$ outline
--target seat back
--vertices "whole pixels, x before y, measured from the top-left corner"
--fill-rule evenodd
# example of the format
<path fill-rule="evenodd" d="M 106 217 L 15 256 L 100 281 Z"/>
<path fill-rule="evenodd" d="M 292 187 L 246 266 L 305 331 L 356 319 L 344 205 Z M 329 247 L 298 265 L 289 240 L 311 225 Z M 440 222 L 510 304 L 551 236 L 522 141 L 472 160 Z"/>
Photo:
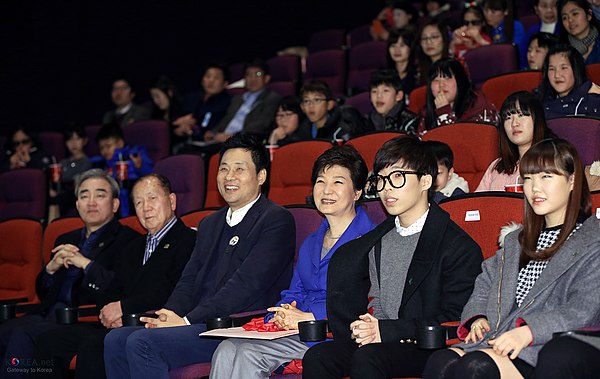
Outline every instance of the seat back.
<path fill-rule="evenodd" d="M 4 220 L 12 218 L 31 218 L 39 220 L 43 220 L 46 213 L 47 185 L 46 175 L 42 170 L 25 168 L 8 171 L 0 174 L 0 220 Z"/>
<path fill-rule="evenodd" d="M 389 215 L 380 199 L 372 199 L 371 200 L 367 200 L 361 203 L 359 206 L 362 206 L 373 223 L 379 224 L 389 217 Z"/>
<path fill-rule="evenodd" d="M 306 71 L 304 80 L 322 80 L 328 84 L 335 96 L 340 96 L 344 93 L 346 72 L 345 52 L 341 50 L 326 50 L 309 54 L 306 63 Z"/>
<path fill-rule="evenodd" d="M 594 191 L 591 196 L 592 202 L 592 214 L 594 214 L 599 220 L 600 218 L 600 191 Z"/>
<path fill-rule="evenodd" d="M 350 48 L 349 53 L 349 58 L 348 77 L 346 87 L 353 93 L 369 90 L 369 86 L 371 75 L 373 71 L 387 66 L 387 57 L 388 51 L 386 42 L 376 41 L 370 41 Z"/>
<path fill-rule="evenodd" d="M 58 132 L 49 131 L 45 131 L 38 134 L 38 141 L 41 149 L 45 151 L 53 157 L 59 162 L 65 157 L 65 146 L 63 134 Z"/>
<path fill-rule="evenodd" d="M 64 234 L 83 227 L 84 223 L 80 217 L 64 217 L 53 220 L 50 224 L 48 224 L 44 230 L 43 239 L 42 252 L 43 264 L 46 264 L 50 261 L 51 251 L 55 245 L 56 239 L 60 236 Z"/>
<path fill-rule="evenodd" d="M 147 230 L 143 227 L 139 221 L 138 217 L 136 215 L 132 215 L 119 219 L 119 222 L 124 226 L 130 227 L 132 229 L 143 235 L 147 234 Z"/>
<path fill-rule="evenodd" d="M 427 132 L 422 139 L 425 141 L 430 140 L 443 142 L 449 145 L 454 154 L 454 171 L 468 182 L 470 191 L 475 191 L 490 163 L 498 157 L 498 139 L 497 130 L 494 125 L 479 123 L 457 123 L 433 129 Z"/>
<path fill-rule="evenodd" d="M 187 155 L 183 154 L 167 157 L 157 162 L 154 168 L 155 172 L 167 177 L 171 183 L 172 191 L 177 195 L 177 203 L 176 214 L 179 216 L 200 208 L 202 207 L 204 200 L 205 184 L 204 161 L 202 157 L 198 155 Z"/>
<path fill-rule="evenodd" d="M 217 183 L 217 175 L 219 163 L 219 154 L 215 154 L 210 158 L 209 163 L 208 172 L 206 182 L 206 195 L 204 205 L 205 208 L 215 207 L 220 208 L 227 204 L 220 194 L 218 190 Z"/>
<path fill-rule="evenodd" d="M 505 99 L 514 92 L 523 90 L 531 92 L 540 85 L 542 77 L 541 71 L 518 71 L 489 78 L 482 84 L 482 91 L 487 99 L 494 105 L 499 111 Z"/>
<path fill-rule="evenodd" d="M 470 50 L 464 55 L 465 61 L 469 70 L 470 76 L 475 88 L 480 89 L 485 81 L 494 76 L 518 70 L 518 57 L 516 49 L 512 44 L 492 44 L 491 45 L 479 47 L 475 49 Z"/>
<path fill-rule="evenodd" d="M 273 91 L 283 97 L 288 96 L 292 96 L 296 94 L 296 86 L 294 82 L 288 81 L 282 81 L 278 82 L 271 82 L 267 84 L 267 88 Z"/>
<path fill-rule="evenodd" d="M 297 260 L 300 247 L 307 237 L 317 230 L 324 218 L 318 211 L 316 208 L 306 205 L 291 205 L 293 206 L 285 206 L 292 214 L 294 218 L 296 227 L 296 249 L 294 263 Z"/>
<path fill-rule="evenodd" d="M 563 117 L 552 119 L 547 121 L 548 126 L 557 136 L 570 142 L 576 147 L 582 161 L 586 165 L 590 164 L 600 159 L 600 120 L 592 118 L 578 117 Z"/>
<path fill-rule="evenodd" d="M 271 78 L 270 82 L 290 82 L 297 83 L 300 78 L 300 60 L 298 56 L 292 55 L 288 55 L 286 56 L 279 56 L 273 57 L 267 60 L 267 64 L 269 68 L 269 74 Z"/>
<path fill-rule="evenodd" d="M 159 160 L 168 156 L 170 147 L 170 133 L 168 124 L 164 121 L 160 120 L 146 120 L 135 122 L 124 129 L 124 138 L 127 144 L 144 146 L 147 150 L 149 156 L 153 162 L 158 162 Z"/>
<path fill-rule="evenodd" d="M 272 201 L 282 205 L 297 204 L 306 204 L 306 198 L 312 194 L 312 185 L 311 181 L 312 167 L 315 161 L 321 154 L 332 146 L 329 142 L 316 140 L 314 141 L 304 141 L 293 143 L 280 147 L 273 159 L 271 170 L 269 197 Z"/>
<path fill-rule="evenodd" d="M 42 239 L 42 226 L 39 221 L 27 219 L 14 219 L 0 222 L 0 299 L 26 298 L 31 302 L 38 301 L 35 290 L 36 278 L 42 268 L 42 257 L 41 253 Z"/>
<path fill-rule="evenodd" d="M 421 111 L 421 110 L 426 104 L 426 100 L 427 86 L 421 86 L 412 90 L 409 95 L 409 110 L 417 114 Z"/>
<path fill-rule="evenodd" d="M 348 38 L 349 46 L 354 47 L 367 42 L 373 41 L 373 39 L 370 32 L 371 24 L 366 24 L 355 28 L 350 31 Z"/>
<path fill-rule="evenodd" d="M 360 113 L 366 116 L 368 116 L 374 109 L 370 100 L 370 92 L 363 92 L 358 94 L 357 94 L 350 97 L 346 98 L 345 103 L 354 107 L 359 110 Z"/>
<path fill-rule="evenodd" d="M 373 132 L 361 136 L 350 139 L 346 143 L 356 148 L 365 161 L 369 170 L 373 170 L 373 166 L 376 154 L 380 147 L 386 142 L 396 137 L 404 135 L 403 133 L 397 132 Z"/>
<path fill-rule="evenodd" d="M 587 75 L 590 80 L 595 83 L 600 83 L 600 63 L 594 63 L 592 64 L 588 64 L 586 65 L 586 69 Z"/>
<path fill-rule="evenodd" d="M 519 20 L 523 26 L 524 30 L 526 31 L 531 27 L 540 22 L 540 17 L 535 14 L 530 14 L 519 17 Z"/>
<path fill-rule="evenodd" d="M 88 141 L 87 145 L 83 148 L 85 152 L 88 157 L 99 155 L 99 147 L 96 141 L 96 137 L 102 125 L 88 125 L 84 127 L 84 128 Z"/>
<path fill-rule="evenodd" d="M 485 260 L 494 255 L 498 248 L 498 239 L 502 227 L 512 222 L 523 224 L 524 210 L 524 200 L 522 194 L 499 192 L 485 192 L 468 194 L 447 198 L 439 203 L 440 207 L 449 213 L 452 220 L 470 235 L 480 246 Z"/>
<path fill-rule="evenodd" d="M 196 230 L 199 224 L 204 218 L 217 211 L 219 209 L 203 209 L 199 210 L 193 211 L 181 216 L 182 222 L 187 226 L 195 230 Z"/>
<path fill-rule="evenodd" d="M 345 33 L 343 29 L 329 29 L 313 33 L 310 37 L 308 44 L 308 50 L 310 53 L 322 51 L 327 50 L 341 50 L 345 43 Z"/>

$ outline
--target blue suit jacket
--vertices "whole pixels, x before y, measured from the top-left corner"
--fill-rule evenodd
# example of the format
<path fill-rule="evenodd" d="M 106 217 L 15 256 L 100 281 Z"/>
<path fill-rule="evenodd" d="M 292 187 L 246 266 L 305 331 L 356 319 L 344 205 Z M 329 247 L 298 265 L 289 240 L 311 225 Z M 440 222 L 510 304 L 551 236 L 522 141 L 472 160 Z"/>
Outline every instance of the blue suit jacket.
<path fill-rule="evenodd" d="M 203 219 L 199 225 L 194 251 L 165 307 L 184 317 L 192 324 L 204 322 L 208 318 L 222 316 L 240 312 L 267 308 L 278 300 L 280 291 L 287 287 L 290 281 L 295 250 L 295 225 L 292 215 L 285 209 L 273 203 L 262 195 L 257 202 L 253 205 L 235 231 L 235 235 L 239 237 L 239 241 L 233 246 L 229 245 L 226 251 L 219 251 L 220 238 L 225 222 L 227 207 Z M 218 255 L 222 256 L 217 260 Z"/>

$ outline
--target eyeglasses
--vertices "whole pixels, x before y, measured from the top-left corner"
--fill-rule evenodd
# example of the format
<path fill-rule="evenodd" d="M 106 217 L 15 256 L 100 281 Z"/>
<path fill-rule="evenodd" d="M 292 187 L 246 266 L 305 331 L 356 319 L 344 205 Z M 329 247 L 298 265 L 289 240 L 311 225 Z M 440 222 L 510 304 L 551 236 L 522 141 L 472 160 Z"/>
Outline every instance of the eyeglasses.
<path fill-rule="evenodd" d="M 431 41 L 432 42 L 433 42 L 443 37 L 440 35 L 434 35 L 432 36 L 427 36 L 421 37 L 420 41 L 426 43 Z"/>
<path fill-rule="evenodd" d="M 463 20 L 463 25 L 466 26 L 481 26 L 483 23 L 483 21 L 481 20 Z"/>
<path fill-rule="evenodd" d="M 410 171 L 396 170 L 385 176 L 377 174 L 372 175 L 369 179 L 369 181 L 372 187 L 375 188 L 376 192 L 380 192 L 384 190 L 386 182 L 386 179 L 392 187 L 398 189 L 403 187 L 406 183 L 406 175 L 412 174 L 417 175 L 425 175 L 425 173 L 421 172 Z"/>
<path fill-rule="evenodd" d="M 112 91 L 126 91 L 130 89 L 130 87 L 128 86 L 114 86 L 113 88 L 112 86 Z"/>
<path fill-rule="evenodd" d="M 247 78 L 258 77 L 262 77 L 266 75 L 266 73 L 262 71 L 258 71 L 256 72 L 248 72 L 243 75 Z"/>
<path fill-rule="evenodd" d="M 16 147 L 21 145 L 25 145 L 31 143 L 31 139 L 27 138 L 22 140 L 13 141 L 13 146 Z"/>
<path fill-rule="evenodd" d="M 327 101 L 327 99 L 325 98 L 317 98 L 313 99 L 303 99 L 301 102 L 302 105 L 306 106 L 315 105 L 319 105 Z"/>
<path fill-rule="evenodd" d="M 275 117 L 279 119 L 280 118 L 287 118 L 292 116 L 296 114 L 293 112 L 285 112 L 283 113 L 277 113 Z"/>

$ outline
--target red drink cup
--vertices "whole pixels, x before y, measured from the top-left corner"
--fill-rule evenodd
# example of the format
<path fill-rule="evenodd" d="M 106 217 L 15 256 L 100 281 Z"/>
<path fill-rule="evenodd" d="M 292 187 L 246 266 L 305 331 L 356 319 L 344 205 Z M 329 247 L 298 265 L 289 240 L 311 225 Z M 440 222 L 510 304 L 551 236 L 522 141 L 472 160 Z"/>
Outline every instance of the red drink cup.
<path fill-rule="evenodd" d="M 277 145 L 266 145 L 266 147 L 269 151 L 270 156 L 270 160 L 273 161 L 273 157 L 274 157 L 276 150 L 280 147 Z"/>
<path fill-rule="evenodd" d="M 344 140 L 342 139 L 335 139 L 336 144 L 339 146 L 343 145 L 344 144 Z"/>
<path fill-rule="evenodd" d="M 128 172 L 129 162 L 127 161 L 117 161 L 116 164 L 117 175 L 117 179 L 123 181 L 123 180 L 127 180 L 128 176 Z"/>
<path fill-rule="evenodd" d="M 59 163 L 55 163 L 49 165 L 51 177 L 51 181 L 54 183 L 59 183 L 61 178 L 62 169 L 62 165 Z"/>
<path fill-rule="evenodd" d="M 510 185 L 505 185 L 505 190 L 506 192 L 519 193 L 523 193 L 523 184 L 508 184 Z"/>

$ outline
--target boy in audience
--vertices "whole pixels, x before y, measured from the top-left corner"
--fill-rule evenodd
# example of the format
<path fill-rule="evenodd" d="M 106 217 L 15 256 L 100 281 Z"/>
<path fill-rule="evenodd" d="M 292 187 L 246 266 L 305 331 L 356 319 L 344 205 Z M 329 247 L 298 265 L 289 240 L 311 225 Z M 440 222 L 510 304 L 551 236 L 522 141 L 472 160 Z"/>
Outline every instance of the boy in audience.
<path fill-rule="evenodd" d="M 411 135 L 415 135 L 418 125 L 418 115 L 405 108 L 404 93 L 402 89 L 401 80 L 396 70 L 383 69 L 373 72 L 370 83 L 370 99 L 372 104 L 375 109 L 369 116 L 369 120 L 372 130 L 389 130 L 402 132 Z"/>
<path fill-rule="evenodd" d="M 437 178 L 434 185 L 434 193 L 431 199 L 438 204 L 444 198 L 455 196 L 469 192 L 468 184 L 466 180 L 454 172 L 453 164 L 454 158 L 451 148 L 445 143 L 437 141 L 427 141 L 423 143 L 435 156 L 437 161 L 438 171 Z"/>
<path fill-rule="evenodd" d="M 115 122 L 102 126 L 96 137 L 100 152 L 100 156 L 96 156 L 91 158 L 92 165 L 98 168 L 102 168 L 118 180 L 122 188 L 120 194 L 120 199 L 121 203 L 120 212 L 121 217 L 125 217 L 130 215 L 129 190 L 124 186 L 124 182 L 131 183 L 142 176 L 150 174 L 153 169 L 153 161 L 149 158 L 145 146 L 132 146 L 125 143 L 122 130 Z M 124 170 L 123 165 L 127 165 Z"/>

